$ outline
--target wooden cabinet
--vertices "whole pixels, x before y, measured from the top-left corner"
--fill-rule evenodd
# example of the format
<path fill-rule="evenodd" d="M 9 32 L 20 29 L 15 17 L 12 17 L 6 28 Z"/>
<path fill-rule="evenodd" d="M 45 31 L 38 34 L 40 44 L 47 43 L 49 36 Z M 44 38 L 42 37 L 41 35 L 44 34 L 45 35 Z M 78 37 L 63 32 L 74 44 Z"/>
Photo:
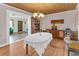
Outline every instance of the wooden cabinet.
<path fill-rule="evenodd" d="M 31 22 L 31 26 L 32 30 L 31 28 L 32 32 L 33 33 L 40 32 L 40 20 L 36 19 L 38 18 L 33 18 L 33 16 Z"/>
<path fill-rule="evenodd" d="M 64 39 L 64 31 L 62 30 L 49 30 L 50 33 L 52 33 L 53 38 L 59 38 Z"/>
<path fill-rule="evenodd" d="M 78 32 L 73 31 L 70 38 L 72 39 L 70 40 L 74 40 L 77 41 L 78 39 Z"/>

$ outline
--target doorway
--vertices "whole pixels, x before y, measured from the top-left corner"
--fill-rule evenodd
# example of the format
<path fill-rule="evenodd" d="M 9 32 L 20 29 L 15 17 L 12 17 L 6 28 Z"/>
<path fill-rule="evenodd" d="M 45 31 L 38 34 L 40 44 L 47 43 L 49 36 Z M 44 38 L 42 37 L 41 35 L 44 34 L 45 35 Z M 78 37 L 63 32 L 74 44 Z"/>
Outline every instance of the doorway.
<path fill-rule="evenodd" d="M 8 33 L 7 31 L 8 37 L 9 39 L 8 40 L 10 44 L 13 43 L 14 43 L 20 40 L 24 40 L 22 38 L 26 37 L 28 34 L 29 32 L 30 34 L 30 30 L 27 30 L 31 27 L 27 24 L 31 24 L 30 23 L 27 18 L 28 17 L 24 16 L 26 14 L 22 15 L 20 12 L 16 12 L 11 10 L 7 10 L 7 14 L 8 18 L 7 16 L 7 21 L 8 27 L 7 25 L 8 29 L 7 28 Z M 20 17 L 20 15 L 21 15 L 21 16 Z M 19 32 L 21 33 L 18 33 Z M 9 35 L 9 33 L 10 33 L 10 34 Z"/>
<path fill-rule="evenodd" d="M 10 35 L 10 43 L 12 43 L 22 40 L 22 38 L 27 36 L 28 34 L 28 32 L 25 32 L 24 28 L 25 29 L 24 25 L 25 27 L 26 23 L 25 25 L 23 20 L 19 20 L 15 21 L 13 18 L 14 22 L 11 22 L 10 26 L 13 27 L 13 33 L 14 34 Z M 26 22 L 27 22 L 27 21 L 26 20 Z M 28 30 L 27 29 L 27 31 L 28 31 Z"/>
<path fill-rule="evenodd" d="M 18 32 L 22 32 L 23 30 L 23 21 L 18 21 Z"/>

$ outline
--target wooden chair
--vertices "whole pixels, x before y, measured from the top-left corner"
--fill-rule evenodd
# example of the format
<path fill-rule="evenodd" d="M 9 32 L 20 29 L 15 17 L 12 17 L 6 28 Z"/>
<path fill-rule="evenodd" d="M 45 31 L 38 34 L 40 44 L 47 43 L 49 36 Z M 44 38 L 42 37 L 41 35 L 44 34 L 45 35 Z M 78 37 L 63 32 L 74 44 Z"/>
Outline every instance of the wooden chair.
<path fill-rule="evenodd" d="M 70 52 L 76 53 L 79 57 L 79 41 L 75 41 L 71 43 L 68 50 L 68 54 L 70 57 Z"/>

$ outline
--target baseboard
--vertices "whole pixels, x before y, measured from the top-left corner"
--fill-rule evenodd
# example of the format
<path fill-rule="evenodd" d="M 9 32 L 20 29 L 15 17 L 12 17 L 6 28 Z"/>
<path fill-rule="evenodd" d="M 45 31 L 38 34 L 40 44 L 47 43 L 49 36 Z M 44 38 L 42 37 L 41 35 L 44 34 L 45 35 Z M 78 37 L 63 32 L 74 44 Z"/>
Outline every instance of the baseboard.
<path fill-rule="evenodd" d="M 18 42 L 22 40 L 24 39 L 22 39 L 20 40 L 16 40 L 15 42 L 11 43 L 7 43 L 0 45 L 0 48 L 11 44 Z"/>
<path fill-rule="evenodd" d="M 0 45 L 0 48 L 5 46 L 9 45 L 9 43 L 5 43 L 5 44 Z"/>
<path fill-rule="evenodd" d="M 16 40 L 15 42 L 11 43 L 7 43 L 0 45 L 0 48 L 11 44 L 19 42 L 20 41 L 24 39 L 19 39 L 21 40 Z"/>

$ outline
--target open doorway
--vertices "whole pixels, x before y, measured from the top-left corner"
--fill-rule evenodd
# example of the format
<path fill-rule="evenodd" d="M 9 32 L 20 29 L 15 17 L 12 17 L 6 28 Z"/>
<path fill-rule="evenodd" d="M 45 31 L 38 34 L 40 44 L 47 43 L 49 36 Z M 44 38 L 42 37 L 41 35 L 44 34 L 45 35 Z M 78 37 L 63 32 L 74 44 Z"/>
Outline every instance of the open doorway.
<path fill-rule="evenodd" d="M 31 25 L 30 27 L 31 23 L 30 25 L 31 20 L 30 17 L 29 17 L 25 14 L 19 12 L 8 10 L 7 9 L 7 14 L 8 18 L 7 16 L 8 23 L 8 27 L 7 25 L 9 31 L 8 32 L 9 44 L 12 43 L 16 42 L 20 40 L 23 40 L 23 38 L 29 35 L 30 35 L 31 31 Z M 29 20 L 28 21 L 28 19 L 29 19 Z"/>
<path fill-rule="evenodd" d="M 19 19 L 18 18 L 10 20 L 9 27 L 10 27 L 9 30 L 10 34 L 9 32 L 10 37 L 9 35 L 10 39 L 10 43 L 13 43 L 17 41 L 22 40 L 22 38 L 27 36 L 28 34 L 28 29 L 27 24 L 28 26 L 27 20 Z"/>

